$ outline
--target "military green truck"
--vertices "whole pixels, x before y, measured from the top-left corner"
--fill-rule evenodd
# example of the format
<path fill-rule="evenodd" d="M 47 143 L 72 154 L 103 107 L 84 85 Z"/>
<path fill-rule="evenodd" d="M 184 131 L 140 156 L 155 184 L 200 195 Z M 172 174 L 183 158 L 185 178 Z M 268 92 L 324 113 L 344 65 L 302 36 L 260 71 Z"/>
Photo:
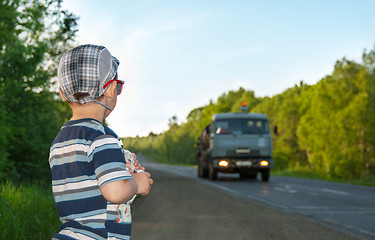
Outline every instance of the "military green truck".
<path fill-rule="evenodd" d="M 241 178 L 256 178 L 260 172 L 262 181 L 269 181 L 270 175 L 270 169 L 273 165 L 272 152 L 272 137 L 270 127 L 269 119 L 267 115 L 258 113 L 240 112 L 238 113 L 222 113 L 213 115 L 211 123 L 202 131 L 197 143 L 198 151 L 197 157 L 198 167 L 198 176 L 202 178 L 209 178 L 213 180 L 217 179 L 218 172 L 227 173 L 239 173 Z"/>

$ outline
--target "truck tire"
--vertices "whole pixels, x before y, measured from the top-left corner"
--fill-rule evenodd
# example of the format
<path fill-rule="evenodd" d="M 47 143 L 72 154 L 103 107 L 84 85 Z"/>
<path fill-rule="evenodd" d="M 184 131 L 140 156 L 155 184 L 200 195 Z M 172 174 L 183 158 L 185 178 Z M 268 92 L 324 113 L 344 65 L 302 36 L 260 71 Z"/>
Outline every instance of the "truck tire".
<path fill-rule="evenodd" d="M 217 178 L 217 170 L 213 167 L 212 163 L 209 163 L 209 167 L 208 171 L 209 179 L 214 180 L 218 179 Z"/>
<path fill-rule="evenodd" d="M 270 170 L 269 168 L 267 169 L 263 169 L 261 172 L 261 178 L 263 182 L 268 182 L 269 180 L 270 174 Z"/>
<path fill-rule="evenodd" d="M 199 160 L 198 162 L 198 177 L 203 178 L 207 178 L 209 174 L 208 171 L 208 169 L 204 168 L 201 164 Z"/>

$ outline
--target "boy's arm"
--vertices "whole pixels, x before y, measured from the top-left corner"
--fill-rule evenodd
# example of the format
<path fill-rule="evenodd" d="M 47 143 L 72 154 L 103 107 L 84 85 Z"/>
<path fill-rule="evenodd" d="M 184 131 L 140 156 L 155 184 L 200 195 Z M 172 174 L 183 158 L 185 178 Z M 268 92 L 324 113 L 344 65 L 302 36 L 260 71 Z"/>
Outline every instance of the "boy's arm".
<path fill-rule="evenodd" d="M 149 192 L 154 181 L 150 177 L 152 176 L 147 172 L 143 172 L 141 173 L 133 173 L 131 174 L 133 178 L 128 180 L 123 180 L 112 182 L 106 184 L 101 187 L 101 191 L 105 199 L 110 202 L 119 204 L 124 203 L 131 199 L 135 194 L 147 195 Z"/>

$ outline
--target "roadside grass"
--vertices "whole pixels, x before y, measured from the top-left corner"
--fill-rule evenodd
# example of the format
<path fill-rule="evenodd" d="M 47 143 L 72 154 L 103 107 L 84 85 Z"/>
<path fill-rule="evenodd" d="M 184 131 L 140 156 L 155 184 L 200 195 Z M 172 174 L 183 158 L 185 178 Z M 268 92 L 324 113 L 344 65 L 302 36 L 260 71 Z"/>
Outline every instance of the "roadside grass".
<path fill-rule="evenodd" d="M 350 184 L 357 185 L 375 187 L 375 176 L 369 175 L 367 175 L 359 179 L 346 179 L 331 177 L 324 175 L 316 173 L 310 170 L 301 168 L 296 168 L 298 169 L 288 169 L 272 171 L 271 173 L 272 175 L 283 176 L 299 178 L 311 179 L 327 181 L 334 182 Z"/>
<path fill-rule="evenodd" d="M 56 232 L 58 232 L 59 218 L 55 205 L 54 199 L 51 190 L 47 186 L 43 186 L 40 184 L 25 184 L 17 185 L 9 181 L 0 184 L 0 239 L 24 240 L 51 239 Z"/>

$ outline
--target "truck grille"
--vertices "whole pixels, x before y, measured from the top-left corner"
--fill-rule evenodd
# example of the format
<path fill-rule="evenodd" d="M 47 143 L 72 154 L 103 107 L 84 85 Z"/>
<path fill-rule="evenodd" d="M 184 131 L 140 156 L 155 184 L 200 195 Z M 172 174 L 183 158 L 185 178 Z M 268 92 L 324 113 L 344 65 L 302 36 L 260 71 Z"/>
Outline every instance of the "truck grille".
<path fill-rule="evenodd" d="M 227 150 L 226 153 L 227 156 L 257 156 L 261 153 L 260 152 L 259 150 L 243 149 L 230 149 L 232 150 Z"/>

